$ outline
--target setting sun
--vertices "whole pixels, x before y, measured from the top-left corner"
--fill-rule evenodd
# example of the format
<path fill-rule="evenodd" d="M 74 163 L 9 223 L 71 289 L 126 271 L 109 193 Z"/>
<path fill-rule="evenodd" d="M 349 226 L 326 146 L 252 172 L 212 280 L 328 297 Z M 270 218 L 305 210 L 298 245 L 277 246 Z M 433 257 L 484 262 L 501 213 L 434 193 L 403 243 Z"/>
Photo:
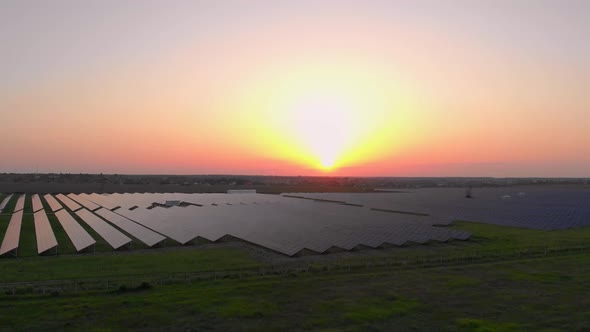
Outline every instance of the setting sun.
<path fill-rule="evenodd" d="M 292 125 L 290 129 L 294 139 L 299 141 L 320 165 L 325 169 L 333 168 L 342 156 L 343 152 L 353 144 L 358 137 L 360 128 L 355 127 L 354 116 L 358 112 L 351 101 L 340 95 L 331 95 L 324 93 L 318 93 L 305 96 L 294 102 L 291 108 L 286 111 Z"/>
<path fill-rule="evenodd" d="M 378 74 L 366 63 L 359 63 L 357 58 L 338 61 L 309 63 L 292 63 L 288 66 L 270 66 L 263 75 L 248 84 L 248 88 L 235 98 L 239 102 L 229 107 L 247 110 L 239 124 L 253 123 L 250 127 L 255 129 L 256 137 L 245 138 L 243 144 L 254 153 L 287 161 L 321 173 L 327 172 L 334 173 L 343 168 L 372 160 L 387 147 L 391 151 L 395 151 L 401 136 L 407 131 L 399 126 L 411 123 L 408 115 L 411 108 L 410 93 L 400 86 L 401 75 L 398 82 L 391 80 L 385 72 Z"/>
<path fill-rule="evenodd" d="M 328 171 L 332 169 L 334 165 L 334 162 L 332 160 L 326 159 L 324 160 L 322 160 L 321 163 L 322 166 L 325 171 Z"/>

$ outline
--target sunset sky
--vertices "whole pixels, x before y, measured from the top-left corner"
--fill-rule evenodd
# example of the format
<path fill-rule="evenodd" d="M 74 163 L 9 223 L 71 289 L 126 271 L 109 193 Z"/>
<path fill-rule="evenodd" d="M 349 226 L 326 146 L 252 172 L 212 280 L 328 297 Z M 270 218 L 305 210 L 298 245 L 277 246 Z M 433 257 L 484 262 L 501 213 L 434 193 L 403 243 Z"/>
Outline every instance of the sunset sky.
<path fill-rule="evenodd" d="M 209 1 L 44 1 L 2 0 L 0 4 L 0 172 L 57 172 L 187 174 L 331 175 L 362 176 L 590 176 L 590 0 L 532 0 L 284 1 L 279 0 Z"/>

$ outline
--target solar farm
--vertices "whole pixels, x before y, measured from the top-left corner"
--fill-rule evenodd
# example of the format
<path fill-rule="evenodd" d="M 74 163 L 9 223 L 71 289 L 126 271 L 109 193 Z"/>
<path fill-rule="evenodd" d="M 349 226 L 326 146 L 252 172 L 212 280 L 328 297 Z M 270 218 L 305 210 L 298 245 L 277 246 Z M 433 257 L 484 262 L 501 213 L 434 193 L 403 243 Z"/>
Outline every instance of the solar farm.
<path fill-rule="evenodd" d="M 54 196 L 47 193 L 42 199 L 39 195 L 31 195 L 38 254 L 57 252 L 59 245 L 47 220 L 47 213 L 54 214 L 78 253 L 90 251 L 97 241 L 82 226 L 90 227 L 114 250 L 129 248 L 134 238 L 148 247 L 163 245 L 188 245 L 200 240 L 214 242 L 236 239 L 260 246 L 289 256 L 347 250 L 354 250 L 366 247 L 400 246 L 410 242 L 423 243 L 430 241 L 444 242 L 455 239 L 466 240 L 470 233 L 433 226 L 430 220 L 416 216 L 401 214 L 391 214 L 346 204 L 331 204 L 276 195 L 247 194 L 59 194 Z M 18 199 L 15 207 L 0 251 L 2 255 L 17 255 L 25 197 L 12 195 L 3 200 Z M 41 199 L 47 201 L 48 211 L 44 209 Z"/>
<path fill-rule="evenodd" d="M 459 220 L 544 230 L 562 229 L 590 225 L 590 190 L 581 189 L 483 188 L 475 190 L 472 198 L 465 198 L 465 189 L 434 188 L 391 192 L 359 193 L 297 193 L 277 195 L 249 193 L 225 194 L 138 193 L 84 194 L 6 195 L 0 204 L 1 214 L 10 216 L 0 249 L 0 256 L 17 257 L 23 214 L 33 214 L 36 246 L 38 255 L 57 254 L 64 241 L 69 241 L 77 252 L 92 252 L 98 240 L 106 242 L 111 250 L 132 250 L 139 244 L 143 247 L 179 246 L 208 242 L 242 241 L 287 256 L 296 256 L 360 250 L 367 248 L 380 248 L 470 239 L 470 232 L 444 227 Z M 67 237 L 58 242 L 47 215 L 54 215 Z M 25 211 L 25 200 L 30 201 L 30 211 Z"/>
<path fill-rule="evenodd" d="M 471 221 L 506 226 L 545 230 L 553 230 L 577 227 L 590 226 L 590 190 L 581 188 L 513 187 L 503 188 L 483 188 L 473 189 L 473 198 L 466 198 L 466 190 L 461 188 L 435 188 L 373 193 L 303 193 L 285 194 L 292 197 L 345 204 L 359 205 L 373 210 L 420 215 L 432 219 L 432 223 L 447 225 L 456 220 Z"/>
<path fill-rule="evenodd" d="M 387 330 L 498 331 L 540 330 L 549 327 L 572 332 L 588 325 L 588 316 L 578 308 L 590 306 L 586 290 L 590 282 L 590 188 L 583 186 L 476 187 L 469 192 L 464 188 L 428 188 L 349 193 L 288 192 L 281 194 L 239 193 L 102 193 L 0 194 L 0 276 L 0 296 L 6 304 L 0 312 L 0 330 L 91 330 L 100 327 L 116 330 L 152 329 L 157 330 L 319 330 L 333 328 L 344 331 Z"/>

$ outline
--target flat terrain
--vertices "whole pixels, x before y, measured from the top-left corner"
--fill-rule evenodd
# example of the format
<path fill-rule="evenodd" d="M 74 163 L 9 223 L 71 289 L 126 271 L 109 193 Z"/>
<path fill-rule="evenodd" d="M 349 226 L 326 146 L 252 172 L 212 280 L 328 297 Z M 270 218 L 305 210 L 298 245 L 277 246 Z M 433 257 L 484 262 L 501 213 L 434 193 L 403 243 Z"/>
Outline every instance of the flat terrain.
<path fill-rule="evenodd" d="M 126 252 L 5 259 L 0 261 L 0 280 L 4 283 L 19 281 L 72 280 L 83 283 L 86 277 L 103 280 L 111 285 L 101 289 L 71 291 L 51 289 L 44 294 L 26 288 L 13 291 L 6 287 L 0 298 L 0 329 L 27 330 L 107 330 L 135 329 L 210 330 L 333 330 L 356 331 L 378 330 L 397 331 L 416 330 L 459 331 L 582 331 L 590 325 L 590 299 L 587 295 L 590 284 L 590 254 L 584 244 L 590 243 L 590 228 L 549 231 L 531 230 L 457 221 L 452 227 L 469 231 L 474 234 L 471 240 L 429 245 L 292 258 L 233 247 L 225 244 Z M 308 268 L 286 273 L 246 274 L 240 276 L 179 280 L 168 282 L 155 281 L 149 275 L 162 274 L 197 273 L 201 271 L 242 271 L 269 270 L 272 265 Z M 441 258 L 437 264 L 394 265 L 376 266 L 369 262 L 436 260 Z M 542 248 L 575 248 L 570 251 L 530 255 L 526 253 Z M 444 258 L 474 256 L 468 260 L 446 260 Z M 116 278 L 132 275 L 135 283 Z"/>
<path fill-rule="evenodd" d="M 0 298 L 0 319 L 2 328 L 56 330 L 184 329 L 203 330 L 319 330 L 334 329 L 347 331 L 390 330 L 539 331 L 582 331 L 590 325 L 590 298 L 586 295 L 590 285 L 590 254 L 467 266 L 393 271 L 382 271 L 348 274 L 315 274 L 256 277 L 237 280 L 227 279 L 133 289 L 63 295 L 5 295 Z"/>

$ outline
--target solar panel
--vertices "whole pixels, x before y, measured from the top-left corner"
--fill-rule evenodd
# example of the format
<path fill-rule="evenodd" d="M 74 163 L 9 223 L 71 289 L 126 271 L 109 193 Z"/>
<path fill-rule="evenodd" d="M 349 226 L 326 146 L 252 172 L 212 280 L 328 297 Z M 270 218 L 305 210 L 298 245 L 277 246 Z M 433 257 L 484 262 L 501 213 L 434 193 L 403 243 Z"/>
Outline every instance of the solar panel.
<path fill-rule="evenodd" d="M 114 248 L 112 249 L 117 249 L 133 241 L 128 237 L 106 222 L 89 211 L 85 209 L 81 209 L 75 213 L 95 231 L 108 243 Z"/>
<path fill-rule="evenodd" d="M 447 225 L 454 220 L 464 220 L 510 226 L 543 229 L 560 229 L 590 225 L 590 191 L 586 188 L 511 187 L 510 187 L 500 187 L 496 188 L 477 188 L 473 190 L 473 199 L 464 198 L 464 188 L 430 188 L 407 190 L 403 192 L 377 193 L 308 193 L 284 194 L 285 197 L 297 196 L 309 200 L 317 200 L 335 202 L 340 201 L 364 206 L 370 208 L 397 213 L 412 213 L 427 214 L 433 224 Z M 512 199 L 502 199 L 508 195 Z"/>
<path fill-rule="evenodd" d="M 84 198 L 86 198 L 91 201 L 101 206 L 110 210 L 112 210 L 120 207 L 117 202 L 110 197 L 106 195 L 104 195 L 93 193 L 94 194 L 84 195 Z"/>
<path fill-rule="evenodd" d="M 32 196 L 32 202 L 33 212 L 36 212 L 43 209 L 43 206 L 41 202 L 40 198 L 38 194 L 36 194 Z"/>
<path fill-rule="evenodd" d="M 58 194 L 56 197 L 71 210 L 74 211 L 76 211 L 82 208 L 80 205 L 68 197 L 62 194 Z"/>
<path fill-rule="evenodd" d="M 19 196 L 16 204 L 14 210 L 14 212 L 17 212 L 24 209 L 24 207 L 25 199 L 26 195 L 23 195 Z"/>
<path fill-rule="evenodd" d="M 51 249 L 56 248 L 58 244 L 53 231 L 51 227 L 46 214 L 44 210 L 40 210 L 34 214 L 34 220 L 36 235 L 37 245 L 37 249 L 39 255 Z"/>
<path fill-rule="evenodd" d="M 158 225 L 150 225 L 150 227 L 162 227 L 162 232 L 166 234 L 164 228 L 172 235 L 172 229 L 176 228 L 186 232 L 186 238 L 198 236 L 215 241 L 227 235 L 253 243 L 290 255 L 297 253 L 306 248 L 319 252 L 324 252 L 337 246 L 346 249 L 351 249 L 361 244 L 374 247 L 381 246 L 386 242 L 400 245 L 410 240 L 424 242 L 429 238 L 419 233 L 428 234 L 434 228 L 427 222 L 416 222 L 416 216 L 384 214 L 356 207 L 340 205 L 327 205 L 310 201 L 298 202 L 290 201 L 286 204 L 252 205 L 231 205 L 192 207 L 154 208 L 152 212 L 144 209 L 121 211 L 121 213 L 129 215 L 149 214 L 158 215 Z M 383 225 L 391 224 L 393 218 L 398 220 L 399 225 L 386 232 Z M 418 230 L 414 233 L 404 230 L 412 224 Z M 445 241 L 449 239 L 449 234 L 445 232 L 439 238 Z M 351 231 L 343 231 L 348 226 Z M 148 223 L 157 221 L 152 219 Z"/>
<path fill-rule="evenodd" d="M 55 212 L 63 208 L 61 204 L 50 194 L 47 194 L 43 196 L 49 205 L 52 211 Z"/>
<path fill-rule="evenodd" d="M 180 225 L 171 224 L 167 218 L 167 213 L 164 208 L 150 210 L 142 208 L 131 210 L 121 208 L 114 212 L 136 222 L 154 231 L 164 235 L 182 244 L 186 244 L 197 237 L 197 235 L 189 231 Z"/>
<path fill-rule="evenodd" d="M 18 247 L 23 214 L 22 210 L 13 214 L 10 221 L 3 240 L 2 244 L 0 248 L 0 256 L 14 251 L 16 257 L 16 251 Z"/>
<path fill-rule="evenodd" d="M 0 202 L 0 212 L 2 212 L 3 211 L 10 200 L 12 198 L 13 194 L 10 194 L 1 201 L 3 202 Z"/>
<path fill-rule="evenodd" d="M 68 197 L 81 205 L 91 211 L 94 211 L 100 208 L 100 206 L 93 202 L 81 197 L 82 196 L 74 194 L 70 194 L 66 196 Z"/>
<path fill-rule="evenodd" d="M 94 212 L 108 221 L 117 226 L 138 239 L 150 247 L 151 247 L 165 240 L 165 237 L 147 228 L 136 223 L 105 208 L 102 208 Z"/>
<path fill-rule="evenodd" d="M 76 249 L 78 252 L 91 246 L 97 242 L 86 232 L 83 227 L 79 225 L 77 221 L 64 209 L 63 209 L 56 212 L 55 215 Z"/>

